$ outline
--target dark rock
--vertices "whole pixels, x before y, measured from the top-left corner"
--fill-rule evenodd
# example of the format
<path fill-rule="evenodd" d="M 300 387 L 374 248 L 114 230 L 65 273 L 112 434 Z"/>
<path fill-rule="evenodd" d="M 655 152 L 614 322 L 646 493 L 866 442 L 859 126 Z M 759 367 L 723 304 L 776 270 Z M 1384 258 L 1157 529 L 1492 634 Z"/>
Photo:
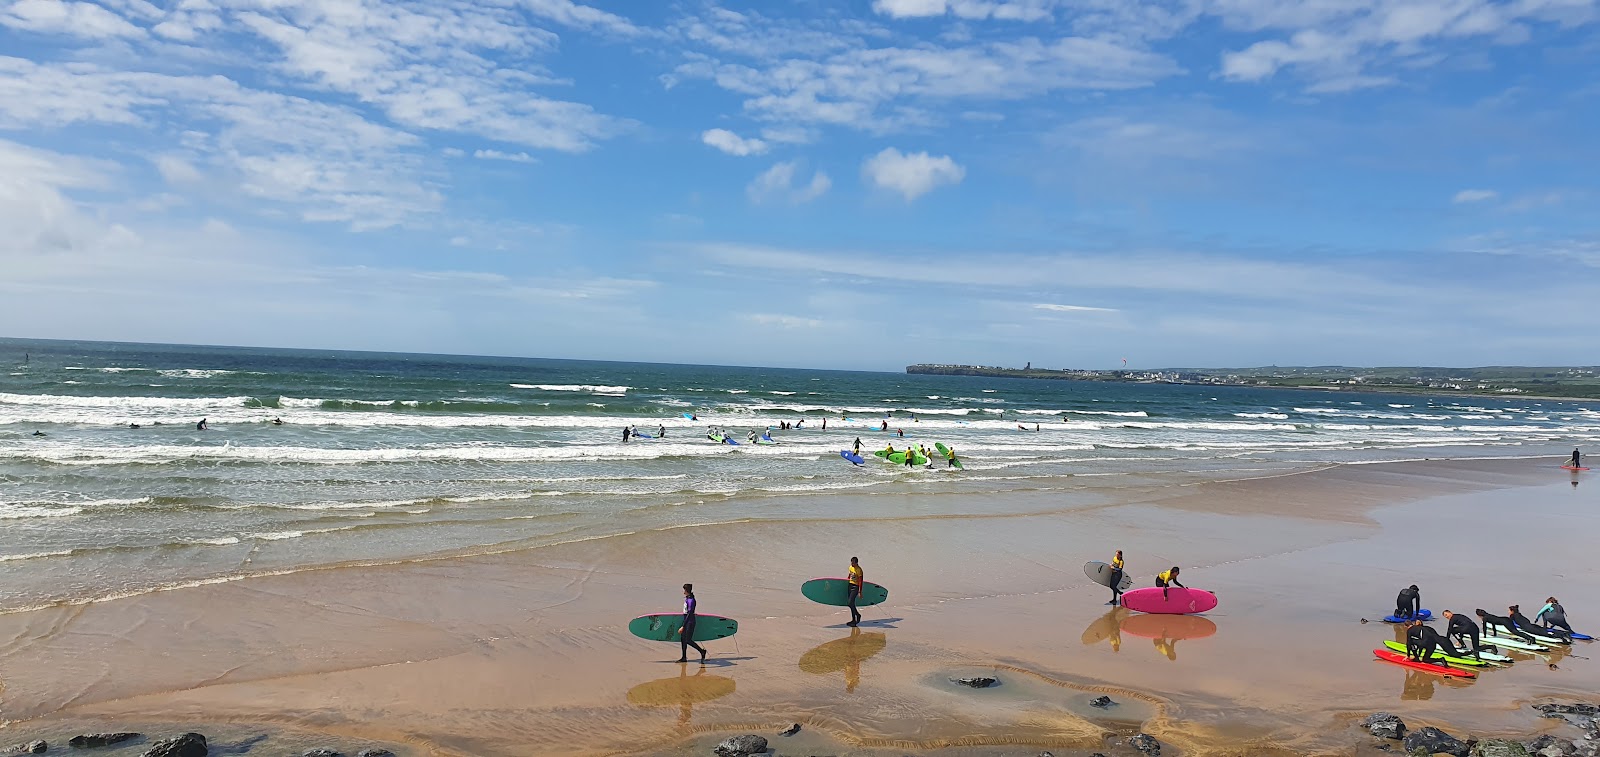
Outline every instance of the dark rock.
<path fill-rule="evenodd" d="M 206 757 L 209 753 L 206 739 L 202 734 L 190 732 L 172 739 L 157 742 L 143 757 Z"/>
<path fill-rule="evenodd" d="M 5 750 L 5 754 L 37 754 L 46 752 L 48 749 L 48 744 L 44 741 L 33 741 L 25 744 L 20 744 Z"/>
<path fill-rule="evenodd" d="M 139 737 L 143 734 L 135 733 L 116 732 L 112 733 L 104 733 L 80 735 L 73 737 L 69 740 L 69 746 L 77 748 L 86 748 L 108 746 Z"/>
<path fill-rule="evenodd" d="M 394 753 L 386 749 L 376 748 L 374 749 L 367 749 L 360 752 L 357 757 L 395 757 Z"/>
<path fill-rule="evenodd" d="M 1585 703 L 1547 703 L 1534 705 L 1534 709 L 1546 714 L 1573 714 L 1593 717 L 1600 714 L 1600 705 Z"/>
<path fill-rule="evenodd" d="M 1149 757 L 1159 757 L 1161 750 L 1161 745 L 1159 741 L 1148 734 L 1140 733 L 1128 739 L 1127 743 L 1129 747 Z"/>
<path fill-rule="evenodd" d="M 1043 751 L 1036 757 L 1055 757 L 1052 753 L 1048 751 Z"/>
<path fill-rule="evenodd" d="M 997 679 L 990 677 L 955 677 L 948 679 L 953 683 L 974 688 L 986 688 L 992 686 L 997 683 Z"/>
<path fill-rule="evenodd" d="M 336 750 L 327 748 L 316 748 L 303 752 L 302 757 L 343 757 L 341 753 Z"/>
<path fill-rule="evenodd" d="M 1434 727 L 1425 727 L 1420 730 L 1413 731 L 1404 737 L 1402 744 L 1409 755 L 1429 755 L 1441 753 L 1450 754 L 1456 757 L 1467 757 L 1469 748 L 1467 744 Z"/>
<path fill-rule="evenodd" d="M 752 755 L 763 754 L 767 751 L 768 743 L 764 737 L 751 734 L 747 734 L 728 738 L 715 747 L 712 751 L 719 757 L 748 757 Z"/>
<path fill-rule="evenodd" d="M 1118 704 L 1107 696 L 1102 695 L 1094 698 L 1090 702 L 1091 707 L 1104 708 Z"/>
<path fill-rule="evenodd" d="M 1370 715 L 1363 721 L 1362 726 L 1368 729 L 1370 733 L 1376 737 L 1397 740 L 1404 738 L 1406 730 L 1405 724 L 1398 716 L 1385 712 L 1380 712 Z"/>
<path fill-rule="evenodd" d="M 1472 757 L 1529 757 L 1529 753 L 1521 743 L 1512 740 L 1496 739 L 1485 739 L 1474 744 L 1471 751 Z"/>
<path fill-rule="evenodd" d="M 1572 757 L 1578 752 L 1572 742 L 1549 735 L 1542 735 L 1524 744 L 1528 753 L 1537 757 Z"/>
<path fill-rule="evenodd" d="M 801 724 L 796 723 L 778 733 L 783 736 L 791 736 L 797 733 L 801 730 Z"/>

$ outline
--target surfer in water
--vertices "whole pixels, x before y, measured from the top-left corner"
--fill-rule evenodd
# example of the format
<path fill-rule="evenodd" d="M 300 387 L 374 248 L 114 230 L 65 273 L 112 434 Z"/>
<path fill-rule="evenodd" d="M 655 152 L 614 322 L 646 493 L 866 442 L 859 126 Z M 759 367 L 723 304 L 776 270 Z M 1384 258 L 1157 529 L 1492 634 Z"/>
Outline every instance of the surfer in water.
<path fill-rule="evenodd" d="M 947 447 L 946 448 L 947 467 L 954 467 L 956 458 L 953 448 Z"/>
<path fill-rule="evenodd" d="M 208 430 L 208 419 L 203 419 L 196 424 L 196 429 L 201 431 Z"/>
<path fill-rule="evenodd" d="M 1462 657 L 1469 651 L 1474 659 L 1480 659 L 1481 642 L 1480 629 L 1469 617 L 1446 610 L 1441 614 L 1448 622 L 1446 634 L 1452 645 L 1463 651 Z"/>
<path fill-rule="evenodd" d="M 1117 549 L 1111 564 L 1110 587 L 1113 593 L 1113 598 L 1106 604 L 1114 606 L 1119 606 L 1121 593 L 1120 584 L 1123 578 L 1125 565 L 1122 551 Z"/>
<path fill-rule="evenodd" d="M 887 420 L 882 421 L 880 430 L 884 432 L 888 432 L 888 425 Z"/>
<path fill-rule="evenodd" d="M 859 458 L 861 450 L 862 443 L 859 437 L 857 437 L 854 442 L 854 452 Z"/>
<path fill-rule="evenodd" d="M 850 561 L 850 566 L 847 573 L 847 604 L 853 619 L 846 625 L 852 627 L 858 626 L 862 619 L 857 607 L 857 602 L 860 597 L 865 574 L 859 563 L 858 558 L 853 556 Z"/>
<path fill-rule="evenodd" d="M 1548 597 L 1547 602 L 1535 617 L 1535 621 L 1542 622 L 1546 628 L 1561 628 L 1570 636 L 1574 632 L 1565 617 L 1564 609 L 1556 598 Z"/>
<path fill-rule="evenodd" d="M 632 435 L 631 427 L 624 427 L 622 431 L 622 442 L 625 443 L 629 442 Z"/>
<path fill-rule="evenodd" d="M 1517 637 L 1528 643 L 1536 643 L 1536 639 L 1530 635 L 1518 629 L 1510 617 L 1495 616 L 1480 608 L 1474 611 L 1479 618 L 1484 633 L 1499 633 L 1503 632 L 1509 635 Z"/>
<path fill-rule="evenodd" d="M 1394 617 L 1402 619 L 1411 619 L 1419 614 L 1421 605 L 1420 600 L 1420 589 L 1414 584 L 1402 590 L 1397 596 Z"/>
<path fill-rule="evenodd" d="M 666 430 L 663 424 L 658 426 L 658 430 L 657 434 L 658 438 L 666 438 Z"/>
<path fill-rule="evenodd" d="M 284 424 L 280 417 L 275 417 L 273 421 L 272 420 L 272 425 L 279 426 L 285 425 Z"/>
<path fill-rule="evenodd" d="M 707 651 L 693 640 L 696 623 L 696 609 L 697 603 L 693 591 L 692 584 L 687 583 L 682 586 L 684 599 L 683 624 L 679 630 L 681 649 L 680 663 L 687 663 L 687 650 L 692 647 L 700 653 L 702 665 L 705 663 Z"/>
<path fill-rule="evenodd" d="M 912 448 L 908 446 L 905 451 L 904 456 L 905 456 L 904 463 L 906 467 L 915 467 L 915 461 L 916 451 Z"/>
<path fill-rule="evenodd" d="M 1168 591 L 1169 587 L 1174 586 L 1181 588 L 1188 588 L 1177 580 L 1181 569 L 1177 566 L 1173 566 L 1172 568 L 1157 575 L 1155 581 L 1156 586 L 1163 589 L 1163 600 L 1165 601 L 1168 597 Z"/>

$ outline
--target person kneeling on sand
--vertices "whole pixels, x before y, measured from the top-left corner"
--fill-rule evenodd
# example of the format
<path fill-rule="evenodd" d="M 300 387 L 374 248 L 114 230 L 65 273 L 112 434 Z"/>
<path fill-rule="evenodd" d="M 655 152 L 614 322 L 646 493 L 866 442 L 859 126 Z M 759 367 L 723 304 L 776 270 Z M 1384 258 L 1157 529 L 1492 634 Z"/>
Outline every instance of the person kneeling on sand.
<path fill-rule="evenodd" d="M 1433 659 L 1435 652 L 1442 649 L 1445 655 L 1460 656 L 1461 652 L 1452 646 L 1449 641 L 1419 619 L 1413 619 L 1408 623 L 1407 634 L 1407 658 L 1415 661 L 1448 667 L 1444 659 Z"/>
<path fill-rule="evenodd" d="M 1413 584 L 1399 592 L 1396 601 L 1395 617 L 1403 619 L 1409 619 L 1419 616 L 1421 606 L 1420 591 L 1417 585 Z"/>
<path fill-rule="evenodd" d="M 1156 576 L 1155 582 L 1156 586 L 1163 589 L 1163 600 L 1165 601 L 1168 597 L 1168 590 L 1170 586 L 1176 586 L 1180 588 L 1188 588 L 1178 581 L 1180 570 L 1179 566 L 1174 566 L 1168 570 L 1160 573 Z"/>

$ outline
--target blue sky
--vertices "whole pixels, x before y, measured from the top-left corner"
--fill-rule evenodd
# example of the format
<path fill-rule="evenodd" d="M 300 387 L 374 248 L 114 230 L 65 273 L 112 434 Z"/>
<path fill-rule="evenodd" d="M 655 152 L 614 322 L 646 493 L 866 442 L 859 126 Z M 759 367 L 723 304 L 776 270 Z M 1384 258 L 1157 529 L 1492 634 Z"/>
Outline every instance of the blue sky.
<path fill-rule="evenodd" d="M 872 369 L 929 361 L 1095 367 L 1290 364 L 1592 364 L 1600 307 L 1600 0 L 872 0 L 739 3 L 536 0 L 99 0 L 0 0 L 0 335 Z"/>

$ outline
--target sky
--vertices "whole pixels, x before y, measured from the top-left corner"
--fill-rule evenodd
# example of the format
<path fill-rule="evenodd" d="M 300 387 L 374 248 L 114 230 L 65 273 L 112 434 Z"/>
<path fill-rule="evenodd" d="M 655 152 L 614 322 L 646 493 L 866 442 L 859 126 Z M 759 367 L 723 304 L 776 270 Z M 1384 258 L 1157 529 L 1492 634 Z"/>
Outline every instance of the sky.
<path fill-rule="evenodd" d="M 798 0 L 791 2 L 500 0 L 0 0 L 0 336 L 891 370 L 919 362 L 1100 368 L 1185 366 L 1585 364 L 1600 347 L 1600 0 Z"/>

